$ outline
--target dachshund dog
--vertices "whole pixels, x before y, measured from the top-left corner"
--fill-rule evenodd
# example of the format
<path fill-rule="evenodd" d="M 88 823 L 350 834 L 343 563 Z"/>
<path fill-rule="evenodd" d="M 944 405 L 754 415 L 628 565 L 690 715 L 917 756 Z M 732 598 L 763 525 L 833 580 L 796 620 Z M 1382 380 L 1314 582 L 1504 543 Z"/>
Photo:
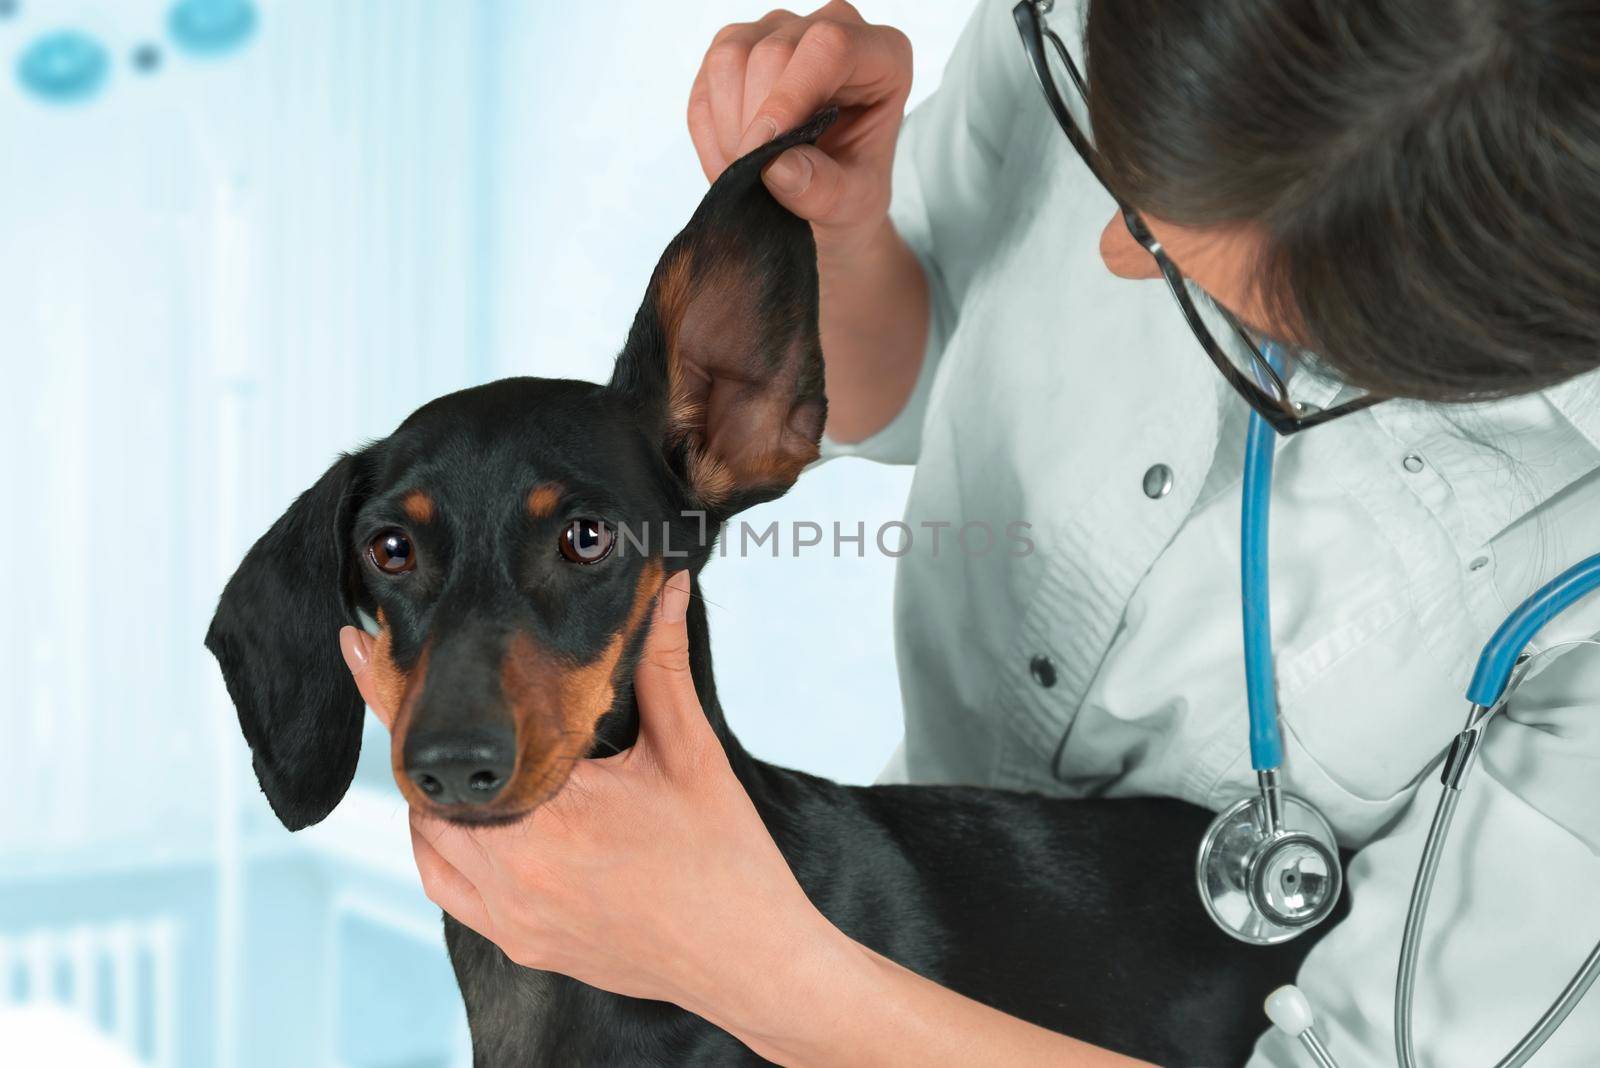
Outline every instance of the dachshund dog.
<path fill-rule="evenodd" d="M 815 248 L 809 226 L 775 204 L 760 181 L 760 168 L 788 146 L 817 140 L 834 116 L 827 112 L 730 165 L 659 261 L 608 384 L 518 377 L 464 390 L 423 405 L 389 437 L 340 458 L 250 549 L 224 591 L 205 642 L 219 662 L 268 803 L 291 831 L 323 820 L 346 792 L 356 768 L 364 705 L 338 651 L 338 628 L 361 624 L 378 636 L 374 655 L 397 713 L 391 749 L 395 779 L 410 805 L 465 825 L 516 821 L 561 790 L 574 760 L 631 745 L 639 726 L 631 675 L 664 577 L 684 567 L 697 577 L 728 517 L 784 493 L 817 454 L 825 413 Z M 1161 1063 L 1240 1064 L 1263 1029 L 1262 997 L 1292 976 L 1314 937 L 1267 949 L 1239 944 L 1213 926 L 1194 893 L 1194 852 L 1212 813 L 1172 799 L 1073 800 L 970 787 L 844 786 L 753 759 L 730 733 L 714 691 L 705 608 L 694 596 L 688 618 L 693 676 L 705 711 L 740 780 L 808 896 L 848 936 L 955 991 L 1058 1032 Z M 761 1059 L 726 1032 L 673 1005 L 618 996 L 511 962 L 495 945 L 445 916 L 445 939 L 462 990 L 478 1066 L 749 1064 Z"/>

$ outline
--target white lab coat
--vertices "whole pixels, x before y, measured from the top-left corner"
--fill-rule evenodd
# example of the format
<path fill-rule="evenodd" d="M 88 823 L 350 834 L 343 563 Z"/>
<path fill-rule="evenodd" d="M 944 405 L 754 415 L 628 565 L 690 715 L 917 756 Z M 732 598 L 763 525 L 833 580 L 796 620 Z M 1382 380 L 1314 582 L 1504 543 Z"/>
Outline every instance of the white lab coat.
<path fill-rule="evenodd" d="M 906 724 L 903 771 L 911 780 L 984 784 L 1066 795 L 1169 795 L 1218 809 L 1252 790 L 1241 657 L 1238 514 L 1245 410 L 1193 340 L 1161 282 L 1115 279 L 1098 258 L 1098 236 L 1114 207 L 1062 136 L 1032 78 L 1005 0 L 986 0 L 971 19 L 936 93 L 906 120 L 896 158 L 893 220 L 924 265 L 933 293 L 933 322 L 923 370 L 907 407 L 873 439 L 825 451 L 918 465 L 907 510 L 914 546 L 898 564 L 895 615 Z M 1481 645 L 1509 610 L 1541 582 L 1600 547 L 1600 373 L 1542 394 L 1463 410 L 1394 401 L 1292 438 L 1280 447 L 1272 517 L 1273 626 L 1289 789 L 1313 800 L 1357 856 L 1347 875 L 1354 912 L 1310 955 L 1299 978 L 1334 1052 L 1347 1066 L 1393 1063 L 1391 1003 L 1399 936 L 1422 839 L 1438 790 L 1435 759 L 1466 715 L 1465 690 Z M 1421 965 L 1416 1034 L 1426 1065 L 1488 1064 L 1523 1034 L 1600 933 L 1600 649 L 1581 648 L 1546 660 L 1505 719 L 1492 727 L 1440 874 Z M 1600 993 L 1582 1003 L 1535 1064 L 1600 1064 Z M 1600 595 L 1548 627 L 1539 646 L 1600 632 Z M 1274 1033 L 1261 1040 L 1251 1068 L 1305 1064 L 1299 1049 Z M 976 521 L 1001 534 L 993 552 L 963 552 L 951 535 Z M 1019 557 L 1004 528 L 1024 521 L 1035 551 Z M 1059 4 L 1051 25 L 1074 40 L 1071 5 Z M 1313 381 L 1299 395 L 1326 403 L 1335 387 Z"/>

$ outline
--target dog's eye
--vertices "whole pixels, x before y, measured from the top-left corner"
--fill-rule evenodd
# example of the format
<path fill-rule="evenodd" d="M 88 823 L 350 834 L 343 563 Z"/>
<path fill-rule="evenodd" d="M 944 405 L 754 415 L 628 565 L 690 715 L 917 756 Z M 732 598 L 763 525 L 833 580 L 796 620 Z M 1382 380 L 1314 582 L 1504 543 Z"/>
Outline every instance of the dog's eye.
<path fill-rule="evenodd" d="M 416 565 L 416 553 L 408 537 L 399 530 L 392 529 L 380 532 L 368 546 L 368 557 L 378 569 L 388 574 L 395 575 L 412 571 Z"/>
<path fill-rule="evenodd" d="M 594 564 L 604 559 L 611 551 L 615 539 L 612 529 L 602 521 L 594 519 L 578 519 L 573 521 L 563 530 L 559 544 L 560 552 L 569 561 L 581 564 Z"/>

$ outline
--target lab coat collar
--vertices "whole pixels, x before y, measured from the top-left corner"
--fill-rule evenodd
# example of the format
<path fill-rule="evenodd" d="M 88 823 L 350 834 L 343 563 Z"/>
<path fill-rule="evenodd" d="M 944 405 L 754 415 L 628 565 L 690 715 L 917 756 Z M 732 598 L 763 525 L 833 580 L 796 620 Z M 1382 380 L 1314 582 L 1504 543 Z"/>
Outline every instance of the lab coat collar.
<path fill-rule="evenodd" d="M 1550 401 L 1588 441 L 1595 449 L 1600 450 L 1600 371 L 1593 371 L 1546 391 L 1546 396 Z"/>
<path fill-rule="evenodd" d="M 1503 531 L 1582 478 L 1600 470 L 1600 372 L 1592 372 L 1542 392 L 1483 404 L 1446 406 L 1395 400 L 1374 407 L 1367 413 L 1395 444 L 1394 462 L 1404 465 L 1412 491 L 1438 516 L 1464 557 L 1476 555 Z"/>

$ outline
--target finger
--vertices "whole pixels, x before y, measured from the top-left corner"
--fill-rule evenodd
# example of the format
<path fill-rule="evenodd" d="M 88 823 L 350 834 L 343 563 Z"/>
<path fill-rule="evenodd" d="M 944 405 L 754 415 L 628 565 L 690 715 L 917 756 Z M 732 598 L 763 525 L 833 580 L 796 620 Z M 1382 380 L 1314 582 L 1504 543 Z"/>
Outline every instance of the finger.
<path fill-rule="evenodd" d="M 690 591 L 690 577 L 687 570 L 680 570 L 668 579 L 658 597 L 654 618 L 635 675 L 635 689 L 640 711 L 640 740 L 656 751 L 670 751 L 709 731 L 690 670 L 686 614 Z"/>
<path fill-rule="evenodd" d="M 739 128 L 741 134 L 761 106 L 791 60 L 805 29 L 805 23 L 797 21 L 773 31 L 754 44 L 749 53 L 744 82 Z"/>
<path fill-rule="evenodd" d="M 462 923 L 485 937 L 490 937 L 491 920 L 481 895 L 471 881 L 445 859 L 414 825 L 410 831 L 415 860 L 425 892 L 430 901 Z"/>
<path fill-rule="evenodd" d="M 719 152 L 725 160 L 731 161 L 742 130 L 743 89 L 747 62 L 750 50 L 763 34 L 752 24 L 727 28 L 720 34 L 704 57 L 703 66 L 709 104 Z"/>
<path fill-rule="evenodd" d="M 699 162 L 708 181 L 714 181 L 727 166 L 727 161 L 721 152 L 717 139 L 715 120 L 711 108 L 709 96 L 702 79 L 697 78 L 695 86 L 691 93 L 687 115 L 688 128 Z"/>
<path fill-rule="evenodd" d="M 798 42 L 791 59 L 755 114 L 751 116 L 732 157 L 754 149 L 780 132 L 798 127 L 829 102 L 849 107 L 868 106 L 891 99 L 908 91 L 903 74 L 907 61 L 903 36 L 881 28 L 820 18 L 810 24 Z"/>
<path fill-rule="evenodd" d="M 492 857 L 474 831 L 422 813 L 411 807 L 409 817 L 413 834 L 422 838 L 453 868 L 475 885 L 485 883 L 492 877 L 494 868 Z"/>
<path fill-rule="evenodd" d="M 825 152 L 813 145 L 801 145 L 782 153 L 763 172 L 764 183 L 777 201 L 800 218 L 819 224 L 826 224 L 843 208 L 846 185 L 844 171 L 840 164 Z"/>
<path fill-rule="evenodd" d="M 791 25 L 803 28 L 803 21 L 786 9 L 775 9 L 755 22 L 727 26 L 716 35 L 702 62 L 691 92 L 692 127 L 697 130 L 710 130 L 710 139 L 696 145 L 704 168 L 712 179 L 732 161 L 731 151 L 745 125 L 746 68 L 751 51 L 768 36 Z M 706 166 L 707 157 L 715 157 L 711 167 Z"/>
<path fill-rule="evenodd" d="M 848 81 L 852 72 L 856 33 L 853 28 L 825 19 L 818 19 L 808 25 L 798 40 L 779 78 L 775 80 L 759 104 L 746 118 L 746 124 L 731 156 L 735 158 L 769 141 L 780 132 L 797 127 L 831 100 Z"/>
<path fill-rule="evenodd" d="M 371 636 L 351 625 L 340 628 L 339 637 L 341 652 L 364 701 L 386 728 L 392 729 L 395 714 L 381 693 L 373 666 L 375 641 Z"/>

